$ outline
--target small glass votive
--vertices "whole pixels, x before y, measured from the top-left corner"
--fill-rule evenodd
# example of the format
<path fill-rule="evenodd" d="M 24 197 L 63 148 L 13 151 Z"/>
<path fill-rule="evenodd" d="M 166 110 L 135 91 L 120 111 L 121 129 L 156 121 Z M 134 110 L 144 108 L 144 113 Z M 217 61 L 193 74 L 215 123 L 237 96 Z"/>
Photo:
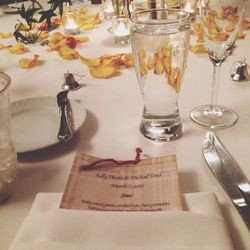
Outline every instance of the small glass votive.
<path fill-rule="evenodd" d="M 181 3 L 181 9 L 186 12 L 189 13 L 190 13 L 191 17 L 191 18 L 193 21 L 196 17 L 197 4 L 197 0 L 182 0 Z"/>
<path fill-rule="evenodd" d="M 105 19 L 111 19 L 114 15 L 114 9 L 113 4 L 111 0 L 104 0 L 103 3 L 102 10 L 103 8 L 103 14 Z"/>
<path fill-rule="evenodd" d="M 72 35 L 76 35 L 80 33 L 79 19 L 79 15 L 77 11 L 73 10 L 70 8 L 69 8 L 64 12 L 63 19 L 63 25 L 65 34 Z"/>
<path fill-rule="evenodd" d="M 130 37 L 130 31 L 128 18 L 124 16 L 117 16 L 113 21 L 112 27 L 115 43 L 120 44 L 125 44 L 129 43 Z"/>
<path fill-rule="evenodd" d="M 167 1 L 160 0 L 159 2 L 165 2 L 166 4 L 167 5 L 163 6 L 162 3 L 159 4 L 160 6 L 165 8 L 167 7 L 170 8 L 176 8 L 180 7 L 180 1 L 183 1 L 181 0 L 165 0 Z"/>

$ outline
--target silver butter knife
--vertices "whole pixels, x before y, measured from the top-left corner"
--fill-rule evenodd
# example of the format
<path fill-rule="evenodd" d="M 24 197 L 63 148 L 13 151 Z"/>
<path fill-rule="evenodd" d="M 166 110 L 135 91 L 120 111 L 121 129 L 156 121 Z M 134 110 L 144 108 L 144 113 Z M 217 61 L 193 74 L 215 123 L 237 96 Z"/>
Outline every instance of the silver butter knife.
<path fill-rule="evenodd" d="M 212 132 L 207 132 L 205 140 L 203 142 L 202 148 L 204 157 L 209 168 L 215 177 L 229 197 L 240 214 L 248 229 L 250 232 L 250 186 L 249 182 L 235 160 L 226 149 L 219 140 L 217 136 Z"/>
<path fill-rule="evenodd" d="M 71 139 L 73 135 L 72 130 L 72 114 L 69 101 L 67 97 L 68 91 L 61 91 L 57 96 L 57 101 L 60 113 L 60 125 L 59 129 L 58 136 L 59 141 L 64 142 L 66 142 Z"/>

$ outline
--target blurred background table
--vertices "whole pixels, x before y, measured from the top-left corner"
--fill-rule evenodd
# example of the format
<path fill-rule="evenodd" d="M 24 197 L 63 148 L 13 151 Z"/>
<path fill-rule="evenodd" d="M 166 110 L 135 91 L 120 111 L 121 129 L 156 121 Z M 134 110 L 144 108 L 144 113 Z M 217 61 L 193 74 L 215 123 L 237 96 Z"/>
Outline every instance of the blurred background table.
<path fill-rule="evenodd" d="M 69 97 L 73 99 L 80 99 L 87 111 L 87 119 L 70 143 L 59 144 L 37 151 L 18 155 L 19 165 L 19 173 L 11 189 L 12 194 L 11 198 L 0 206 L 0 243 L 1 249 L 8 249 L 25 217 L 28 213 L 37 192 L 63 192 L 65 187 L 75 154 L 77 149 L 99 157 L 111 157 L 117 159 L 130 159 L 134 157 L 134 151 L 136 147 L 141 147 L 145 155 L 152 157 L 176 153 L 180 178 L 180 186 L 183 193 L 212 191 L 217 195 L 225 218 L 227 222 L 234 245 L 236 250 L 245 250 L 250 249 L 250 239 L 248 230 L 230 201 L 209 171 L 201 153 L 201 145 L 207 130 L 192 123 L 189 117 L 190 111 L 198 105 L 209 103 L 212 65 L 207 56 L 202 56 L 190 53 L 182 87 L 179 97 L 179 103 L 184 129 L 183 137 L 175 141 L 167 143 L 157 143 L 144 138 L 139 131 L 142 108 L 142 100 L 134 70 L 135 69 L 123 69 L 120 75 L 107 80 L 95 79 L 90 76 L 87 69 L 79 60 L 69 61 L 61 59 L 56 52 L 47 52 L 45 47 L 38 45 L 29 45 L 30 53 L 23 55 L 12 55 L 6 50 L 0 50 L 0 70 L 10 75 L 12 79 L 11 92 L 11 101 L 33 97 L 50 96 L 56 96 L 60 90 L 63 82 L 63 74 L 69 71 L 78 75 L 87 74 L 79 81 L 83 86 L 79 90 L 69 93 Z M 241 83 L 233 82 L 230 77 L 230 68 L 235 61 L 244 57 L 250 62 L 249 44 L 250 40 L 250 32 L 245 39 L 237 41 L 237 47 L 224 64 L 221 73 L 221 86 L 219 96 L 219 103 L 226 105 L 236 111 L 239 116 L 238 122 L 232 127 L 217 131 L 217 134 L 241 167 L 246 176 L 250 179 L 249 157 L 250 145 L 250 82 Z M 78 47 L 79 53 L 88 57 L 96 57 L 106 54 L 113 54 L 131 51 L 130 44 L 122 46 L 115 45 L 112 34 L 107 31 L 111 24 L 110 21 L 105 21 L 90 31 L 82 31 L 81 35 L 89 37 L 90 41 Z M 32 69 L 22 69 L 18 67 L 18 60 L 23 57 L 31 57 L 35 54 L 39 54 L 41 59 L 45 61 L 43 65 Z M 2 15 L 1 20 L 1 32 L 14 31 L 14 26 L 18 17 L 14 15 Z M 14 38 L 7 43 L 15 44 Z M 100 6 L 96 6 L 95 10 L 100 10 Z"/>
<path fill-rule="evenodd" d="M 28 0 L 1 0 L 0 5 L 1 6 L 2 5 L 15 3 L 24 2 Z"/>

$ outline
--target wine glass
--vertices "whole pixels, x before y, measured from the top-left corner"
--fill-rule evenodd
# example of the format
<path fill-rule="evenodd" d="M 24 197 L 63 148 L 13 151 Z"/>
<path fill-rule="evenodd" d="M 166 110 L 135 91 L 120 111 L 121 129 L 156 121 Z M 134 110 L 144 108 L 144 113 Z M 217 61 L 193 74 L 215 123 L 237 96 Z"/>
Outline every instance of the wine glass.
<path fill-rule="evenodd" d="M 238 117 L 236 113 L 228 107 L 222 106 L 217 104 L 219 85 L 220 70 L 222 64 L 230 53 L 235 43 L 246 6 L 248 0 L 200 0 L 201 21 L 204 33 L 205 44 L 207 49 L 207 52 L 213 64 L 213 76 L 211 94 L 210 104 L 197 107 L 191 111 L 190 115 L 192 120 L 200 125 L 214 129 L 219 128 L 223 128 L 231 126 L 236 123 Z"/>

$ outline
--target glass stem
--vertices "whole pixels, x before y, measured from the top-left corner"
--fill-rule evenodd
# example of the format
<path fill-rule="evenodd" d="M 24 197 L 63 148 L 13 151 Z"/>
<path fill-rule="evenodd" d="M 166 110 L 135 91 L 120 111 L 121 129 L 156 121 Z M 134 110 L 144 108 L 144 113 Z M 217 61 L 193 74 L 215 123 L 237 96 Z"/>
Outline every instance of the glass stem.
<path fill-rule="evenodd" d="M 221 63 L 217 64 L 218 63 L 214 64 L 213 71 L 212 87 L 211 91 L 210 108 L 210 109 L 214 109 L 216 107 L 218 99 L 219 86 L 220 76 L 221 67 Z"/>

